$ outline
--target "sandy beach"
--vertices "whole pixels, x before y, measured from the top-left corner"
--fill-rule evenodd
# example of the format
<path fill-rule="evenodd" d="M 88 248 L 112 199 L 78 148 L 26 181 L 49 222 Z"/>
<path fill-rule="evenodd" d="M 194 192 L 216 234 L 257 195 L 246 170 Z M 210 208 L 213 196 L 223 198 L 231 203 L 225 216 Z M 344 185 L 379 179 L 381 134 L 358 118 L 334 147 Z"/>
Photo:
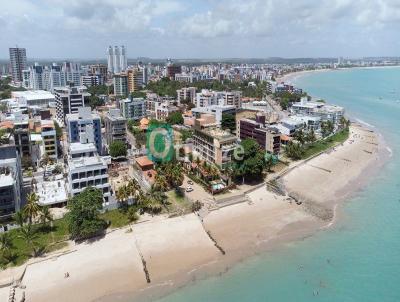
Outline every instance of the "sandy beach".
<path fill-rule="evenodd" d="M 330 225 L 334 216 L 333 211 L 337 204 L 358 190 L 362 183 L 366 181 L 367 170 L 373 170 L 380 162 L 380 151 L 382 147 L 377 134 L 361 126 L 355 125 L 351 127 L 350 139 L 341 146 L 307 161 L 301 162 L 280 178 L 279 183 L 287 190 L 287 195 L 280 195 L 269 191 L 263 186 L 247 194 L 247 202 L 224 207 L 211 211 L 203 218 L 193 214 L 172 218 L 156 219 L 133 225 L 132 230 L 128 227 L 111 232 L 104 237 L 92 242 L 77 245 L 71 244 L 70 253 L 52 257 L 44 261 L 29 264 L 21 281 L 23 289 L 17 288 L 18 293 L 24 290 L 28 301 L 132 301 L 132 297 L 145 300 L 149 300 L 165 294 L 193 281 L 226 271 L 238 261 L 261 251 L 278 247 L 283 243 L 302 238 L 323 227 Z M 8 295 L 9 287 L 2 287 L 0 291 L 0 298 Z M 296 204 L 295 199 L 302 200 L 302 205 Z M 0 278 L 8 271 L 4 271 L 0 273 Z M 65 278 L 65 272 L 69 272 L 69 277 Z M 145 278 L 151 279 L 149 284 Z"/>

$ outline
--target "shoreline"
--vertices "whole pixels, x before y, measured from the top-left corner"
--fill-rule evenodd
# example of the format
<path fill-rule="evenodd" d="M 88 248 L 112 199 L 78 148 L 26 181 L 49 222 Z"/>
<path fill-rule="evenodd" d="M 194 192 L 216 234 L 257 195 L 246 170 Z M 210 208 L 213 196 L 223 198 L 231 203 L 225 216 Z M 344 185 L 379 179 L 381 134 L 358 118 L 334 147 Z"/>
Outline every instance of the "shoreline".
<path fill-rule="evenodd" d="M 324 72 L 343 71 L 343 70 L 364 69 L 374 69 L 395 68 L 400 68 L 400 65 L 390 65 L 388 66 L 368 66 L 362 67 L 364 66 L 351 67 L 329 68 L 306 70 L 291 72 L 283 75 L 276 78 L 275 82 L 286 82 L 290 84 L 295 84 L 295 80 L 299 77 L 303 76 L 307 74 L 317 73 Z M 312 97 L 315 98 L 315 96 Z"/>
<path fill-rule="evenodd" d="M 312 190 L 308 187 L 302 188 L 302 179 L 321 179 L 321 173 L 328 181 L 344 176 L 340 170 L 327 173 L 313 167 L 317 165 L 337 165 L 338 160 L 348 175 L 345 182 L 330 182 L 333 197 L 324 206 L 332 207 L 334 214 L 329 220 L 320 219 L 315 213 L 308 212 L 305 204 L 299 206 L 288 196 L 281 196 L 267 190 L 266 185 L 248 193 L 249 201 L 229 206 L 210 212 L 202 221 L 194 214 L 166 219 L 159 219 L 134 225 L 131 232 L 128 227 L 110 233 L 103 239 L 73 246 L 76 252 L 53 258 L 28 266 L 22 281 L 29 301 L 91 301 L 107 302 L 112 301 L 145 301 L 158 299 L 184 287 L 214 276 L 220 276 L 229 271 L 239 263 L 258 255 L 277 250 L 288 244 L 297 242 L 334 226 L 341 217 L 344 202 L 359 192 L 372 179 L 368 177 L 378 172 L 376 168 L 384 164 L 387 150 L 382 137 L 363 126 L 353 125 L 352 132 L 356 131 L 357 136 L 352 144 L 350 137 L 343 145 L 327 151 L 309 161 L 301 162 L 283 177 L 287 191 L 303 188 L 298 193 L 305 194 Z M 352 163 L 334 158 L 345 156 L 363 159 Z M 141 258 L 145 260 L 151 283 L 147 283 Z M 375 150 L 373 154 L 362 151 L 369 146 Z M 66 279 L 62 276 L 66 270 L 70 273 L 70 277 Z M 226 252 L 224 256 L 215 244 L 216 243 Z"/>
<path fill-rule="evenodd" d="M 198 273 L 190 278 L 180 278 L 175 276 L 175 282 L 168 284 L 168 288 L 161 284 L 156 285 L 157 289 L 151 288 L 141 290 L 140 293 L 132 291 L 127 292 L 123 294 L 106 296 L 101 299 L 95 300 L 100 302 L 123 301 L 129 301 L 133 298 L 137 301 L 146 301 L 155 299 L 159 299 L 187 286 L 194 285 L 199 281 L 215 277 L 220 277 L 234 268 L 237 264 L 242 263 L 256 256 L 262 255 L 268 252 L 277 251 L 285 245 L 301 241 L 313 236 L 318 233 L 334 227 L 337 223 L 342 218 L 344 206 L 348 200 L 362 192 L 362 188 L 366 186 L 378 172 L 377 168 L 385 165 L 390 155 L 387 149 L 382 136 L 362 125 L 355 125 L 368 133 L 373 133 L 379 143 L 376 149 L 377 161 L 371 161 L 359 171 L 358 175 L 345 186 L 337 190 L 337 196 L 328 204 L 333 207 L 334 215 L 329 221 L 321 221 L 312 216 L 307 219 L 298 221 L 292 224 L 287 224 L 275 235 L 263 241 L 257 242 L 257 246 L 250 251 L 238 249 L 228 256 L 192 269 L 190 273 L 194 271 Z M 319 156 L 315 157 L 318 161 Z M 173 276 L 170 280 L 174 280 Z M 227 207 L 229 208 L 237 205 Z"/>

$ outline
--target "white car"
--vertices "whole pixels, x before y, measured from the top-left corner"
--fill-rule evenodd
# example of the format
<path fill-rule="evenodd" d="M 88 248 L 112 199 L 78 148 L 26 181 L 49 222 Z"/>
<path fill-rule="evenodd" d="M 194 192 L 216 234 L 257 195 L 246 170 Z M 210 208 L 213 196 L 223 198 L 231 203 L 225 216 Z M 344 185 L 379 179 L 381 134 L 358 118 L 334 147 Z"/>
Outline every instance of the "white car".
<path fill-rule="evenodd" d="M 188 192 L 192 192 L 193 190 L 193 188 L 189 186 L 188 186 L 185 191 Z"/>

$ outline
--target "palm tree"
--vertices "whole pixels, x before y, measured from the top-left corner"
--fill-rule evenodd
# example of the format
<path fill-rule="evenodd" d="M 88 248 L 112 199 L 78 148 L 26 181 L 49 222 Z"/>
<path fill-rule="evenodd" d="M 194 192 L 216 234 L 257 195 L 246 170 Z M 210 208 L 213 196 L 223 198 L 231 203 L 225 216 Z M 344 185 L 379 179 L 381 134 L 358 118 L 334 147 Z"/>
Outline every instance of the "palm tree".
<path fill-rule="evenodd" d="M 268 173 L 272 167 L 274 163 L 273 159 L 273 155 L 271 154 L 270 153 L 268 157 L 265 161 L 265 168 L 267 171 Z"/>
<path fill-rule="evenodd" d="M 3 254 L 10 251 L 13 247 L 14 246 L 13 243 L 12 239 L 10 235 L 10 233 L 6 232 L 0 234 L 0 250 Z"/>
<path fill-rule="evenodd" d="M 294 133 L 294 136 L 297 141 L 302 145 L 305 143 L 305 137 L 304 133 L 302 129 L 300 129 Z"/>
<path fill-rule="evenodd" d="M 154 187 L 159 190 L 164 192 L 168 190 L 169 186 L 167 179 L 164 175 L 160 174 L 158 174 L 155 176 L 155 180 Z"/>
<path fill-rule="evenodd" d="M 218 168 L 214 165 L 210 165 L 209 168 L 208 172 L 210 177 L 211 177 L 212 181 L 213 180 L 219 177 L 220 176 L 220 172 Z"/>
<path fill-rule="evenodd" d="M 53 221 L 53 217 L 48 206 L 44 206 L 41 208 L 40 215 L 40 219 L 41 223 L 45 226 L 47 225 L 47 222 L 51 222 Z"/>
<path fill-rule="evenodd" d="M 24 213 L 28 218 L 30 225 L 32 222 L 33 218 L 35 218 L 38 214 L 40 211 L 40 207 L 38 203 L 39 199 L 38 195 L 34 192 L 27 194 L 27 202 L 23 209 Z"/>
<path fill-rule="evenodd" d="M 313 129 L 311 129 L 306 135 L 306 140 L 310 143 L 314 143 L 316 141 L 316 137 L 315 133 Z"/>
<path fill-rule="evenodd" d="M 128 183 L 128 185 L 127 186 L 132 196 L 133 197 L 137 197 L 141 189 L 140 185 L 139 184 L 136 180 L 137 179 L 132 178 Z"/>
<path fill-rule="evenodd" d="M 21 227 L 23 226 L 26 221 L 26 216 L 23 211 L 19 210 L 21 211 L 17 211 L 13 216 L 13 218 L 17 224 Z"/>
<path fill-rule="evenodd" d="M 177 188 L 183 184 L 184 176 L 182 169 L 180 165 L 176 165 L 172 170 L 171 177 L 170 182 L 171 180 L 171 185 L 176 188 Z"/>
<path fill-rule="evenodd" d="M 48 165 L 52 163 L 52 159 L 50 157 L 47 153 L 45 153 L 42 158 L 40 162 L 41 165 L 44 169 L 44 174 L 43 174 L 44 176 Z"/>
<path fill-rule="evenodd" d="M 35 231 L 32 228 L 30 224 L 28 224 L 19 229 L 19 235 L 18 237 L 24 240 L 32 251 L 33 256 L 36 256 L 37 254 L 37 243 L 35 240 L 37 239 L 37 235 Z"/>
<path fill-rule="evenodd" d="M 129 190 L 127 186 L 125 185 L 124 185 L 120 187 L 117 192 L 116 195 L 117 200 L 121 203 L 125 203 L 128 200 L 129 196 Z"/>

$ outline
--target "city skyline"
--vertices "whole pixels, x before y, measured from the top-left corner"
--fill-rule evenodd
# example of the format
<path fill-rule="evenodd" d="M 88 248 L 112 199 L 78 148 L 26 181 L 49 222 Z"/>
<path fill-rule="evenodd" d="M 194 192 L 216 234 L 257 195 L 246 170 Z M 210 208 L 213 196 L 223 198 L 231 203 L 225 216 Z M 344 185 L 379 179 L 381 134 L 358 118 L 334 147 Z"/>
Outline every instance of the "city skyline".
<path fill-rule="evenodd" d="M 18 0 L 0 4 L 0 24 L 5 30 L 0 39 L 0 59 L 8 58 L 8 48 L 16 45 L 27 49 L 28 58 L 46 58 L 60 59 L 64 58 L 89 59 L 105 58 L 108 45 L 124 45 L 128 48 L 127 58 L 146 57 L 153 58 L 256 58 L 281 57 L 289 58 L 308 57 L 340 57 L 393 56 L 400 54 L 400 43 L 396 37 L 400 22 L 400 5 L 395 1 L 389 0 L 373 2 L 364 0 L 352 1 L 342 0 L 318 2 L 303 0 L 292 3 L 288 1 L 265 1 L 251 0 L 244 3 L 240 1 L 194 1 L 190 3 L 174 0 L 124 1 L 120 0 L 84 1 L 43 1 Z"/>

